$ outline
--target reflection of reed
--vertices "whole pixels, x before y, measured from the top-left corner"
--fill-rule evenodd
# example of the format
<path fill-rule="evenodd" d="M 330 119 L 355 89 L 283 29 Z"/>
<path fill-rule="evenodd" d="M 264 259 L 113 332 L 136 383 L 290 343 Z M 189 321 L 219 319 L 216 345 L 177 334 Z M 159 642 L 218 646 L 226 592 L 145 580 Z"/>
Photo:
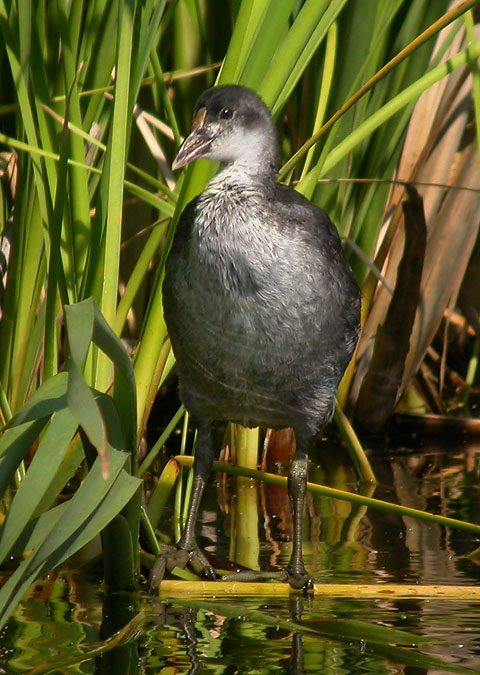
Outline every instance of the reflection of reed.
<path fill-rule="evenodd" d="M 258 485 L 253 479 L 237 477 L 236 482 L 236 499 L 232 504 L 231 533 L 229 558 L 236 563 L 254 570 L 259 570 L 259 556 L 260 546 L 258 532 L 258 501 L 257 497 Z"/>
<path fill-rule="evenodd" d="M 291 545 L 285 546 L 292 538 L 292 517 L 287 485 L 271 485 L 267 486 L 262 483 L 260 487 L 260 494 L 261 506 L 264 519 L 265 536 L 271 547 L 270 559 L 269 563 L 272 568 L 281 566 L 280 556 L 287 560 L 291 553 Z M 286 428 L 278 431 L 268 430 L 264 440 L 261 467 L 262 471 L 286 475 L 295 450 L 295 441 L 293 429 Z"/>

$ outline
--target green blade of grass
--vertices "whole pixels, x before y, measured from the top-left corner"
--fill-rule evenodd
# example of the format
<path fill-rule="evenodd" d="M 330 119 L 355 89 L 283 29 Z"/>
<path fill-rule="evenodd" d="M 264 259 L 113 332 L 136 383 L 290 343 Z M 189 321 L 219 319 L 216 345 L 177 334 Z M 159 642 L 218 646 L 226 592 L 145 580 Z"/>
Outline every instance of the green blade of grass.
<path fill-rule="evenodd" d="M 127 140 L 129 136 L 129 125 L 132 111 L 129 106 L 130 96 L 130 72 L 133 32 L 134 4 L 133 0 L 118 3 L 118 35 L 115 92 L 110 143 L 107 151 L 106 170 L 107 177 L 105 202 L 106 206 L 104 261 L 103 268 L 104 272 L 100 304 L 100 309 L 110 327 L 114 325 L 118 291 L 119 262 L 123 204 L 123 187 L 126 159 Z M 106 391 L 111 379 L 111 363 L 99 354 L 96 376 L 96 385 L 99 390 Z"/>

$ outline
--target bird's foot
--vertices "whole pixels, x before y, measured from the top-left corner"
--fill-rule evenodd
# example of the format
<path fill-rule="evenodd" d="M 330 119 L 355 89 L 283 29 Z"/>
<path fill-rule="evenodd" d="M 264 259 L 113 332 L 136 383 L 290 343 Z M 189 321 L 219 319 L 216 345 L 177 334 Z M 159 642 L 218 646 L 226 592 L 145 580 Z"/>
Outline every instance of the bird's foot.
<path fill-rule="evenodd" d="M 286 580 L 292 588 L 303 591 L 305 593 L 313 589 L 314 583 L 313 579 L 311 576 L 302 565 L 297 568 L 289 564 L 283 572 L 286 574 Z"/>
<path fill-rule="evenodd" d="M 176 567 L 184 569 L 188 566 L 194 572 L 200 576 L 204 576 L 210 580 L 216 580 L 217 574 L 205 555 L 201 550 L 196 543 L 187 544 L 181 541 L 175 546 L 168 545 L 162 546 L 162 551 L 156 560 L 151 570 L 149 584 L 150 592 L 154 592 L 157 589 L 164 577 L 166 572 L 170 572 Z"/>
<path fill-rule="evenodd" d="M 295 571 L 289 564 L 286 568 L 278 572 L 267 572 L 242 569 L 235 573 L 222 576 L 222 581 L 258 582 L 265 581 L 272 581 L 287 582 L 293 588 L 297 590 L 301 590 L 306 593 L 313 588 L 314 583 L 312 578 L 304 568 L 300 568 Z"/>

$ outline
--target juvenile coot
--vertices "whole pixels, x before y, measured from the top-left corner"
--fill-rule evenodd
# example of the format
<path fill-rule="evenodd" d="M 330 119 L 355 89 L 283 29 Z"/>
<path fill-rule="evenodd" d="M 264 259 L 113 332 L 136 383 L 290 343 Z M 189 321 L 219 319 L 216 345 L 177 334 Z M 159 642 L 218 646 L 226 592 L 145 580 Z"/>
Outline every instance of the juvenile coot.
<path fill-rule="evenodd" d="M 257 95 L 244 87 L 229 85 L 206 90 L 196 104 L 192 131 L 182 144 L 172 167 L 177 170 L 198 158 L 221 161 L 221 170 L 201 194 L 190 202 L 181 215 L 166 266 L 163 295 L 165 317 L 178 368 L 181 397 L 198 429 L 193 495 L 185 531 L 177 545 L 156 562 L 151 581 L 156 586 L 166 567 L 190 564 L 194 570 L 212 579 L 217 575 L 196 543 L 195 526 L 200 500 L 214 459 L 210 425 L 216 420 L 233 421 L 249 427 L 295 428 L 296 452 L 289 474 L 288 483 L 294 523 L 293 551 L 287 568 L 279 576 L 296 588 L 310 588 L 313 582 L 304 565 L 302 554 L 302 523 L 309 451 L 334 411 L 336 388 L 353 353 L 359 333 L 360 292 L 345 258 L 338 233 L 326 214 L 291 188 L 275 183 L 278 149 L 275 127 L 269 111 Z"/>

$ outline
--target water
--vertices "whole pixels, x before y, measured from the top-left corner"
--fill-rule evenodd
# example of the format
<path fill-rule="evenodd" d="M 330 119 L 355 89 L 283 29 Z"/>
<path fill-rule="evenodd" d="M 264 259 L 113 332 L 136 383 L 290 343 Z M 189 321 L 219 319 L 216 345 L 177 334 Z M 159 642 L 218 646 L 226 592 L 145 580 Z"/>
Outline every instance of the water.
<path fill-rule="evenodd" d="M 105 598 L 95 576 L 63 570 L 40 583 L 22 604 L 0 635 L 0 673 L 47 672 L 38 668 L 49 666 L 56 673 L 213 673 L 323 673 L 335 675 L 401 673 L 405 675 L 480 672 L 480 602 L 466 594 L 455 599 L 421 598 L 283 597 L 210 598 L 178 597 L 152 600 L 145 595 Z M 480 559 L 470 555 L 480 544 L 475 535 L 318 497 L 309 497 L 305 519 L 305 562 L 318 580 L 324 583 L 478 585 L 480 578 Z M 377 454 L 372 464 L 380 483 L 372 496 L 471 522 L 480 522 L 479 498 L 480 446 L 466 446 L 457 448 L 432 446 L 414 450 L 401 447 Z M 278 488 L 245 485 L 237 495 L 235 481 L 219 479 L 209 487 L 201 517 L 200 544 L 222 558 L 234 553 L 254 565 L 253 550 L 263 568 L 279 568 L 289 559 L 291 532 L 287 495 Z M 324 442 L 318 458 L 322 463 L 311 467 L 310 480 L 349 490 L 357 490 L 349 461 Z M 89 652 L 133 616 L 140 622 L 130 642 L 101 656 Z"/>

